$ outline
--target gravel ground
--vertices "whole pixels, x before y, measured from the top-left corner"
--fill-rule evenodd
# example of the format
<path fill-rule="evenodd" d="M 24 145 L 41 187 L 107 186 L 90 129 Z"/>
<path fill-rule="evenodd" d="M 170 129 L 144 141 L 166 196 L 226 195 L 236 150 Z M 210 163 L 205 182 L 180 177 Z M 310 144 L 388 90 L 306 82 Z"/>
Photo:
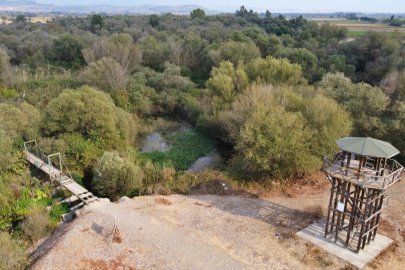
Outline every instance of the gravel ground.
<path fill-rule="evenodd" d="M 112 203 L 105 199 L 85 207 L 74 221 L 63 225 L 41 244 L 33 254 L 33 258 L 38 257 L 30 269 L 256 269 L 348 269 L 346 262 L 295 236 L 295 232 L 315 220 L 311 215 L 311 206 L 321 205 L 327 207 L 329 195 L 329 188 L 323 188 L 311 194 L 299 194 L 293 198 L 278 196 L 267 199 L 238 196 L 181 196 L 183 195 L 137 197 L 133 199 L 124 198 L 120 202 Z M 387 214 L 394 226 L 403 229 L 404 199 L 402 195 L 405 188 L 405 181 L 395 187 Z M 402 260 L 395 256 L 403 253 L 404 242 L 400 241 L 400 246 L 395 253 L 389 254 L 375 263 L 379 268 L 384 269 L 384 264 L 390 265 L 390 269 L 400 269 Z M 117 219 L 117 224 L 123 243 L 111 243 L 115 215 Z"/>

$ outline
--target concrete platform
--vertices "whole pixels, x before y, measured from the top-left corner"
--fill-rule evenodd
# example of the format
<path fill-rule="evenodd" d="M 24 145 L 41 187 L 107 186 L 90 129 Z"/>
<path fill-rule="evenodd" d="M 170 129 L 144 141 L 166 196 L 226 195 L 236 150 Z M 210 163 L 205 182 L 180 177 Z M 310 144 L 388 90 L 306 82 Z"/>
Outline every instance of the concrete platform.
<path fill-rule="evenodd" d="M 335 237 L 334 233 L 328 235 L 326 239 L 324 236 L 326 223 L 326 217 L 308 226 L 302 230 L 295 234 L 308 241 L 348 262 L 357 267 L 361 269 L 366 266 L 367 263 L 373 259 L 383 250 L 387 247 L 393 242 L 390 238 L 377 234 L 375 241 L 371 241 L 369 245 L 366 245 L 365 250 L 360 250 L 359 255 L 351 249 L 344 246 L 346 233 L 344 232 L 339 235 L 339 240 L 335 243 L 334 241 Z"/>

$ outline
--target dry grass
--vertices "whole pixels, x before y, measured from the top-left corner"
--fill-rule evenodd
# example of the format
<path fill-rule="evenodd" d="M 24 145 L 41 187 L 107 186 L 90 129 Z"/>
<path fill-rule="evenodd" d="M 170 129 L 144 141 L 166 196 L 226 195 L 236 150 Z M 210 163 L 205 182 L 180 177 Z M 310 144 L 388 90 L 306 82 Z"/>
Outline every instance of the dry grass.
<path fill-rule="evenodd" d="M 399 233 L 402 237 L 403 238 L 403 242 L 405 242 L 405 232 L 404 231 L 400 231 Z"/>
<path fill-rule="evenodd" d="M 378 231 L 380 233 L 388 237 L 393 238 L 393 234 L 395 233 L 395 227 L 387 220 L 381 218 L 379 222 Z"/>
<path fill-rule="evenodd" d="M 307 254 L 303 256 L 302 261 L 304 263 L 310 264 L 311 263 L 319 264 L 324 267 L 326 267 L 332 265 L 333 263 L 332 261 L 328 260 L 328 254 L 318 247 L 310 243 L 308 243 L 307 245 L 306 243 L 307 249 Z"/>
<path fill-rule="evenodd" d="M 39 239 L 45 236 L 50 230 L 48 215 L 45 209 L 35 205 L 30 209 L 30 212 L 26 219 L 22 223 L 21 227 L 25 237 L 33 243 Z"/>
<path fill-rule="evenodd" d="M 370 262 L 366 265 L 374 269 L 381 269 L 387 261 L 390 261 L 396 259 L 396 257 L 401 256 L 397 253 L 397 249 L 398 249 L 400 245 L 399 245 L 398 241 L 395 241 L 385 249 L 376 257 Z"/>
<path fill-rule="evenodd" d="M 106 261 L 104 260 L 100 260 L 82 259 L 82 262 L 86 265 L 80 269 L 94 269 L 103 270 L 116 269 L 135 270 L 136 268 L 126 265 L 123 261 L 125 260 L 126 256 L 120 256 L 115 260 L 110 260 Z"/>
<path fill-rule="evenodd" d="M 166 205 L 173 205 L 171 204 L 173 203 L 168 200 L 164 198 L 155 198 L 155 203 Z"/>
<path fill-rule="evenodd" d="M 311 205 L 313 206 L 309 206 L 306 208 L 306 212 L 313 218 L 311 219 L 317 220 L 323 218 L 325 215 L 324 209 L 319 205 Z"/>
<path fill-rule="evenodd" d="M 203 207 L 210 208 L 214 206 L 210 205 L 207 205 L 196 202 L 195 205 L 201 206 Z"/>
<path fill-rule="evenodd" d="M 51 21 L 52 19 L 52 17 L 32 17 L 31 20 L 32 22 L 36 22 L 45 23 L 48 21 Z"/>
<path fill-rule="evenodd" d="M 358 23 L 336 23 L 330 22 L 338 26 L 342 26 L 347 27 L 349 31 L 369 31 L 388 32 L 393 32 L 397 31 L 401 32 L 405 32 L 405 28 L 401 27 L 393 27 L 383 24 L 372 24 L 362 23 L 364 24 Z M 320 26 L 324 23 L 319 23 Z"/>
<path fill-rule="evenodd" d="M 11 235 L 7 232 L 0 232 L 0 270 L 13 269 L 23 269 L 27 262 L 24 253 L 24 249 L 20 243 L 13 239 Z"/>

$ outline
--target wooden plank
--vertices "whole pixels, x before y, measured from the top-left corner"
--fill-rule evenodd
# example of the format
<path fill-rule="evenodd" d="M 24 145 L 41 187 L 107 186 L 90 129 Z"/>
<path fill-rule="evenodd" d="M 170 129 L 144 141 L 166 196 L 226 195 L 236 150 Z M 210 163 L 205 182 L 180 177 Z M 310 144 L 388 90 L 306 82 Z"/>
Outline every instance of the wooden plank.
<path fill-rule="evenodd" d="M 72 211 L 74 211 L 78 209 L 82 206 L 83 206 L 85 202 L 82 202 L 76 205 L 69 209 Z"/>
<path fill-rule="evenodd" d="M 74 195 L 75 196 L 73 196 L 62 201 L 59 203 L 71 203 L 76 201 L 79 200 L 79 197 L 78 197 Z"/>
<path fill-rule="evenodd" d="M 88 200 L 83 199 L 91 196 L 97 199 L 99 199 L 91 193 L 86 189 L 81 186 L 74 181 L 75 180 L 65 175 L 58 169 L 52 166 L 53 165 L 50 166 L 41 159 L 39 158 L 34 154 L 27 151 L 26 153 L 27 155 L 27 160 L 31 163 L 35 165 L 35 164 L 40 162 L 44 163 L 44 166 L 41 166 L 41 170 L 50 175 L 51 179 L 53 179 L 60 183 L 60 176 L 62 173 L 62 186 L 64 187 L 85 203 L 86 203 L 90 202 L 95 200 Z M 83 196 L 79 196 L 79 194 L 86 194 L 87 192 L 87 195 Z"/>

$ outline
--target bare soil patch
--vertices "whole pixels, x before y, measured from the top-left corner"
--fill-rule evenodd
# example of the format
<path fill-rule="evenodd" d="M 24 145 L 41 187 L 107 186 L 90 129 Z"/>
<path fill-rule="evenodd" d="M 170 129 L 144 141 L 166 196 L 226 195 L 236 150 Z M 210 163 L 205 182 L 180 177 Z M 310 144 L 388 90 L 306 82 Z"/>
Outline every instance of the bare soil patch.
<path fill-rule="evenodd" d="M 273 190 L 267 193 L 259 190 L 261 196 L 241 196 L 229 195 L 225 196 L 207 195 L 181 196 L 183 195 L 137 197 L 133 199 L 115 203 L 111 203 L 103 200 L 84 209 L 79 217 L 61 229 L 63 233 L 54 232 L 55 237 L 50 248 L 40 245 L 36 253 L 41 254 L 30 269 L 56 269 L 62 267 L 66 269 L 315 269 L 354 269 L 351 265 L 314 245 L 296 236 L 296 232 L 316 220 L 324 213 L 329 203 L 330 185 L 320 173 L 291 181 L 290 185 L 275 184 Z M 405 182 L 401 181 L 389 190 L 390 204 L 384 211 L 383 219 L 379 233 L 386 235 L 396 241 L 364 269 L 403 269 L 405 244 L 402 234 L 405 224 Z M 115 216 L 117 216 L 117 225 L 123 241 L 119 244 L 111 242 L 112 235 L 96 233 L 91 227 L 94 222 L 104 231 L 112 232 Z"/>
<path fill-rule="evenodd" d="M 155 198 L 155 199 L 154 201 L 159 204 L 168 205 L 172 205 L 172 203 L 167 199 L 160 197 L 159 198 Z"/>

